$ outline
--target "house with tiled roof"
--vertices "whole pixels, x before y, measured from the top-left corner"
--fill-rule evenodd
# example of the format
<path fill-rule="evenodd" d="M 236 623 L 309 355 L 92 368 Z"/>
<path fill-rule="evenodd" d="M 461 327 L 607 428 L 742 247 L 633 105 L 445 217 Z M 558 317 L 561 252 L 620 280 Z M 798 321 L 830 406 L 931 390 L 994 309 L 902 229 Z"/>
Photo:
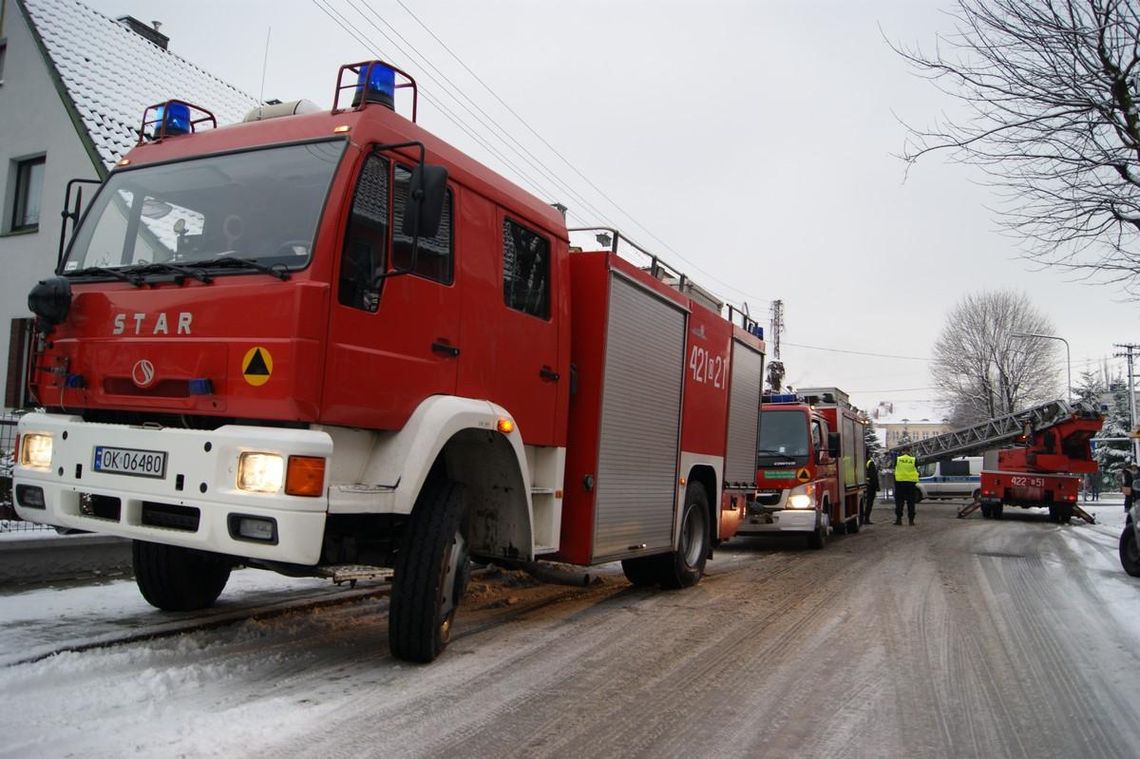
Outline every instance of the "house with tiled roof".
<path fill-rule="evenodd" d="M 27 294 L 35 283 L 53 273 L 59 254 L 61 214 L 68 182 L 74 178 L 101 179 L 136 141 L 146 107 L 174 98 L 194 103 L 208 103 L 219 124 L 238 122 L 258 101 L 167 49 L 168 38 L 156 28 L 128 17 L 113 20 L 75 0 L 0 0 L 0 261 L 3 267 L 0 283 L 0 357 L 13 357 L 27 331 Z M 5 406 L 20 405 L 15 392 L 23 385 L 17 361 L 8 360 Z"/>

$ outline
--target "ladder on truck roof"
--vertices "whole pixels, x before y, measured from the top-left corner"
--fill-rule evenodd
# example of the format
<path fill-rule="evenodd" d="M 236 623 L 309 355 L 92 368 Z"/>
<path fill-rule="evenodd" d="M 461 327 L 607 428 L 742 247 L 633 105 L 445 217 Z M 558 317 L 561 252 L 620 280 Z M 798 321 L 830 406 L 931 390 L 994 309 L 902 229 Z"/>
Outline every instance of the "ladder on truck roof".
<path fill-rule="evenodd" d="M 1099 416 L 1096 410 L 1087 402 L 1079 402 L 1073 405 L 1063 400 L 1058 399 L 986 421 L 969 427 L 910 443 L 909 447 L 916 460 L 916 465 L 978 453 L 1029 437 L 1035 432 L 1049 428 L 1076 415 L 1083 417 L 1094 418 Z M 898 452 L 902 446 L 895 446 L 888 452 Z"/>

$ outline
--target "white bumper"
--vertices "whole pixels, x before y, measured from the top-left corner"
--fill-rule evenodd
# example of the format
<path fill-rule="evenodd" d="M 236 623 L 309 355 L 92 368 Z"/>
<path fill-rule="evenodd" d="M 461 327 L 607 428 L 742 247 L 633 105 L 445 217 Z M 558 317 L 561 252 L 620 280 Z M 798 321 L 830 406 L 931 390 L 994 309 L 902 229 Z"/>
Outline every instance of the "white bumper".
<path fill-rule="evenodd" d="M 814 508 L 802 509 L 787 508 L 788 497 L 792 491 L 782 490 L 777 502 L 759 506 L 760 511 L 747 513 L 737 530 L 737 534 L 753 534 L 791 532 L 814 532 L 817 524 L 817 512 Z"/>
<path fill-rule="evenodd" d="M 737 530 L 737 534 L 756 534 L 778 532 L 802 532 L 809 533 L 815 531 L 817 522 L 817 512 L 813 509 L 786 509 L 777 511 L 771 511 L 764 515 L 748 515 L 740 524 Z"/>
<path fill-rule="evenodd" d="M 17 513 L 25 520 L 243 557 L 315 566 L 320 558 L 328 496 L 308 497 L 246 492 L 236 488 L 238 455 L 252 451 L 331 458 L 334 443 L 327 433 L 311 430 L 227 425 L 216 430 L 160 429 L 86 422 L 75 416 L 33 413 L 20 419 L 19 430 L 21 437 L 33 432 L 52 435 L 51 468 L 37 469 L 17 464 L 12 475 Z M 98 472 L 92 468 L 97 445 L 166 453 L 164 476 L 152 477 Z M 238 537 L 230 516 L 242 516 L 274 520 L 276 537 L 272 543 Z M 43 508 L 29 507 L 37 488 L 42 491 Z"/>

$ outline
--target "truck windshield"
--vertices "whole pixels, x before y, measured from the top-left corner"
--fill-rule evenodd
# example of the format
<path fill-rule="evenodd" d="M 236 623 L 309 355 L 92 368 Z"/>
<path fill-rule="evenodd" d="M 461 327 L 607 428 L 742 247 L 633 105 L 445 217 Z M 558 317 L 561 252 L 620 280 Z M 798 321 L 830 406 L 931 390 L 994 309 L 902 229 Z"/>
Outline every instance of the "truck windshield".
<path fill-rule="evenodd" d="M 761 414 L 758 456 L 761 465 L 770 464 L 781 458 L 802 458 L 808 456 L 808 430 L 807 419 L 801 411 L 778 411 L 766 410 Z"/>
<path fill-rule="evenodd" d="M 347 143 L 340 139 L 218 155 L 116 172 L 107 180 L 78 230 L 61 271 L 65 274 L 107 276 L 107 270 L 158 264 L 185 265 L 226 263 L 225 258 L 242 259 L 286 270 L 306 267 L 333 174 Z M 223 271 L 241 273 L 251 268 L 219 266 Z"/>

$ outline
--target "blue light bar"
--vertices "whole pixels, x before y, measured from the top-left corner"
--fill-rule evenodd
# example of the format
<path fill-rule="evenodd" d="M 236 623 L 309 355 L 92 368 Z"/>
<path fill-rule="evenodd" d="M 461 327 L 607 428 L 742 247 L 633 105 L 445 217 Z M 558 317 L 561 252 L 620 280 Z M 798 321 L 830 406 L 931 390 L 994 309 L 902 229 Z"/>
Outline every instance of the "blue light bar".
<path fill-rule="evenodd" d="M 774 394 L 772 395 L 764 395 L 763 401 L 769 403 L 799 403 L 799 398 L 794 394 Z"/>
<path fill-rule="evenodd" d="M 353 101 L 354 106 L 364 102 L 374 102 L 384 105 L 389 108 L 394 108 L 395 74 L 394 70 L 378 62 L 373 62 L 362 67 L 358 75 L 358 80 Z"/>
<path fill-rule="evenodd" d="M 764 339 L 764 327 L 758 324 L 753 324 L 749 330 L 753 335 L 759 339 Z"/>
<path fill-rule="evenodd" d="M 157 108 L 157 122 L 153 136 L 156 140 L 161 136 L 176 136 L 188 134 L 192 131 L 189 106 L 182 103 L 171 101 Z"/>

